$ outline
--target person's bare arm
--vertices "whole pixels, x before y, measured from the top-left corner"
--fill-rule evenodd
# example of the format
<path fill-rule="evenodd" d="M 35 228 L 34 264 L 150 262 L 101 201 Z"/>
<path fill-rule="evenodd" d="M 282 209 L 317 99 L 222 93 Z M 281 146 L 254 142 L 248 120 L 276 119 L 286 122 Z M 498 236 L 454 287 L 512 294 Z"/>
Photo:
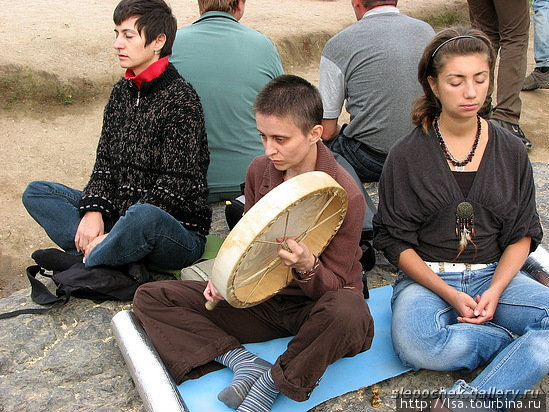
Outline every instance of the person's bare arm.
<path fill-rule="evenodd" d="M 323 119 L 322 122 L 323 129 L 323 133 L 321 137 L 323 141 L 329 141 L 333 139 L 339 134 L 341 127 L 338 123 L 338 119 L 337 118 L 335 119 Z"/>

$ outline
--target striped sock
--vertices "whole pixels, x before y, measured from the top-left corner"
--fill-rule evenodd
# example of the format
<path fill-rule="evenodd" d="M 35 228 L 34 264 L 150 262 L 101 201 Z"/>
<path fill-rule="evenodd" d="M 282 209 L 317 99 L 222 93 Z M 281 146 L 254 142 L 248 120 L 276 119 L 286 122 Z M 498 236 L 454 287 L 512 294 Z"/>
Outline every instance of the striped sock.
<path fill-rule="evenodd" d="M 237 412 L 268 412 L 270 411 L 279 392 L 276 388 L 271 373 L 271 368 L 261 375 L 257 381 L 253 385 L 248 394 L 237 410 Z"/>
<path fill-rule="evenodd" d="M 226 404 L 229 408 L 236 409 L 246 397 L 252 386 L 261 375 L 271 368 L 272 364 L 260 358 L 243 348 L 237 348 L 215 358 L 216 361 L 228 367 L 234 371 L 234 377 L 231 384 L 218 394 L 218 399 Z"/>

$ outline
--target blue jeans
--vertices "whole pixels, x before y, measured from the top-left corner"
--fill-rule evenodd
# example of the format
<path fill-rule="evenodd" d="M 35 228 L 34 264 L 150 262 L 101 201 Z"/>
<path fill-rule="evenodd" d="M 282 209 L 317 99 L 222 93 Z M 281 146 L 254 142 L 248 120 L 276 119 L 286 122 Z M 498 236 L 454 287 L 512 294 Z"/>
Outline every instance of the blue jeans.
<path fill-rule="evenodd" d="M 470 371 L 482 365 L 488 365 L 469 385 L 460 379 L 449 391 L 468 394 L 478 391 L 513 391 L 515 395 L 531 388 L 549 372 L 549 289 L 520 271 L 503 292 L 492 321 L 482 325 L 477 325 L 457 322 L 457 314 L 451 306 L 436 294 L 401 273 L 394 285 L 392 304 L 393 315 L 392 322 L 393 347 L 404 364 L 417 369 L 421 368 L 442 371 L 447 371 L 464 369 Z M 493 264 L 484 269 L 452 273 L 440 273 L 441 278 L 452 287 L 473 297 L 480 295 L 488 288 L 497 264 Z M 486 408 L 486 412 L 504 410 L 499 408 Z"/>
<path fill-rule="evenodd" d="M 534 28 L 534 55 L 536 63 L 536 67 L 549 67 L 549 0 L 534 0 L 532 6 L 534 13 L 532 20 Z"/>
<path fill-rule="evenodd" d="M 106 238 L 94 248 L 87 258 L 85 265 L 89 267 L 101 265 L 117 266 L 141 260 L 165 269 L 179 269 L 194 263 L 202 255 L 206 240 L 204 235 L 186 229 L 171 215 L 156 206 L 143 203 L 137 203 L 129 208 L 124 215 L 118 219 L 104 218 Z M 74 238 L 80 222 L 80 216 L 78 208 L 81 192 L 61 184 L 42 181 L 31 182 L 23 194 L 23 203 L 29 213 L 44 229 L 51 240 L 68 253 L 77 254 Z"/>
<path fill-rule="evenodd" d="M 357 140 L 348 137 L 341 133 L 330 141 L 325 141 L 326 146 L 330 148 L 332 152 L 337 153 L 344 157 L 355 170 L 362 183 L 379 181 L 384 162 L 385 161 L 371 156 L 360 149 L 362 144 Z"/>

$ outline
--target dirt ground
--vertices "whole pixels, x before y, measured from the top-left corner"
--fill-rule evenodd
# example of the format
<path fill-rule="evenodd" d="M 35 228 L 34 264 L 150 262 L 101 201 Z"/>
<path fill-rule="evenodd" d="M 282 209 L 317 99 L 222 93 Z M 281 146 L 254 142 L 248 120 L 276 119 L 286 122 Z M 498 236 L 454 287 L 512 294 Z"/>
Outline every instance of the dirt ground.
<path fill-rule="evenodd" d="M 31 262 L 30 255 L 35 249 L 54 246 L 24 209 L 20 201 L 22 193 L 29 182 L 37 179 L 56 181 L 80 189 L 87 181 L 92 168 L 101 126 L 102 112 L 110 87 L 122 74 L 114 57 L 112 11 L 119 0 L 27 0 L 23 2 L 0 0 L 0 87 L 0 298 L 29 285 L 23 271 Z M 280 52 L 287 72 L 304 76 L 314 83 L 318 82 L 318 56 L 325 40 L 355 20 L 349 0 L 248 0 L 242 23 L 260 31 L 272 38 Z M 530 156 L 532 161 L 549 162 L 549 89 L 521 93 L 523 104 L 521 125 L 526 134 L 536 145 Z M 402 12 L 419 17 L 455 9 L 462 12 L 467 7 L 465 0 L 401 0 L 398 5 Z M 191 23 L 199 16 L 196 1 L 170 0 L 180 27 Z M 57 93 L 57 100 L 40 93 L 52 89 Z M 532 48 L 530 44 L 528 73 L 533 67 Z"/>

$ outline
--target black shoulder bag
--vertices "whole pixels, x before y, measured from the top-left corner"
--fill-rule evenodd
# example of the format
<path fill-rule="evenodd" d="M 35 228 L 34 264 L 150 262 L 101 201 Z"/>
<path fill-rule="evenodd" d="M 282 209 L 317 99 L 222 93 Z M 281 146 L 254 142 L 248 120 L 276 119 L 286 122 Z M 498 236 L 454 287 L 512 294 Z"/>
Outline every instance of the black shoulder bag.
<path fill-rule="evenodd" d="M 82 262 L 82 257 L 69 255 L 57 249 L 42 249 L 34 252 L 31 256 L 37 264 L 27 267 L 26 273 L 31 285 L 31 297 L 34 302 L 43 305 L 53 305 L 46 308 L 33 308 L 18 310 L 6 313 L 0 314 L 0 319 L 13 317 L 22 314 L 45 313 L 68 302 L 71 296 L 99 301 L 112 300 L 132 300 L 136 289 L 142 284 L 151 280 L 150 275 L 143 263 L 138 262 L 118 267 L 99 266 L 87 269 Z M 56 286 L 55 295 L 36 277 L 39 273 L 44 276 L 49 277 L 53 280 Z M 46 270 L 54 272 L 48 274 Z"/>

